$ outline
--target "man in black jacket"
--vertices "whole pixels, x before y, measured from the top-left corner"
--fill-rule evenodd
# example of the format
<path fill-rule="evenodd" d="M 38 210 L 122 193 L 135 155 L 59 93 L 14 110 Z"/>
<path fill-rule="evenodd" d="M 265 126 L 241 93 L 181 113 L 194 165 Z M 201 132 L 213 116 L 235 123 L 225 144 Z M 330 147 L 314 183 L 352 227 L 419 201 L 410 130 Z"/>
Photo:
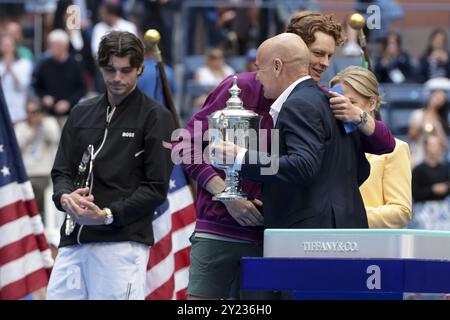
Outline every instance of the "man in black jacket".
<path fill-rule="evenodd" d="M 136 36 L 127 32 L 111 32 L 101 40 L 97 60 L 108 91 L 104 94 L 81 103 L 72 110 L 64 128 L 52 172 L 54 187 L 53 199 L 57 208 L 66 212 L 69 217 L 61 229 L 60 247 L 48 288 L 47 299 L 145 299 L 145 279 L 149 248 L 153 244 L 152 217 L 155 210 L 166 198 L 172 166 L 170 151 L 162 146 L 169 141 L 174 124 L 169 111 L 139 91 L 136 85 L 137 78 L 142 73 L 144 52 L 143 44 Z M 80 161 L 88 145 L 94 146 L 85 173 L 89 187 L 76 189 L 74 182 L 78 178 Z"/>
<path fill-rule="evenodd" d="M 71 109 L 86 92 L 83 76 L 83 65 L 71 55 L 69 51 L 69 37 L 65 31 L 56 29 L 49 33 L 48 38 L 48 42 L 49 56 L 42 59 L 37 65 L 34 71 L 33 78 L 33 87 L 37 95 L 41 98 L 43 106 L 48 113 L 57 117 L 58 121 L 62 124 Z"/>

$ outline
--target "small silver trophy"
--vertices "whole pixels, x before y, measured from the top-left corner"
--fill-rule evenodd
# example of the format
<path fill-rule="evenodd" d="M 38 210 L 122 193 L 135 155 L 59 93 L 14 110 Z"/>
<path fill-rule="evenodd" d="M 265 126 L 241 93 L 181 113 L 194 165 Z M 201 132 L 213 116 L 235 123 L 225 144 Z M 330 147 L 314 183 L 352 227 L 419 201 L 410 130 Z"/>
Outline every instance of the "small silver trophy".
<path fill-rule="evenodd" d="M 239 97 L 241 90 L 237 85 L 237 75 L 233 76 L 233 84 L 229 91 L 231 96 L 226 103 L 226 108 L 215 112 L 208 117 L 209 143 L 220 140 L 231 142 L 238 146 L 251 150 L 257 149 L 261 116 L 254 112 L 244 108 L 242 100 Z M 226 177 L 225 181 L 226 187 L 224 191 L 214 196 L 212 200 L 222 201 L 245 200 L 249 199 L 248 195 L 241 192 L 239 174 L 234 168 L 234 163 L 218 163 L 213 160 L 212 165 L 225 171 Z"/>
<path fill-rule="evenodd" d="M 92 183 L 92 175 L 93 163 L 94 149 L 93 145 L 89 144 L 87 148 L 83 154 L 82 158 L 78 167 L 78 170 L 76 178 L 74 182 L 74 185 L 76 189 L 88 187 L 91 187 Z M 66 218 L 65 233 L 68 237 L 72 233 L 75 228 L 76 223 L 70 215 L 66 212 Z"/>

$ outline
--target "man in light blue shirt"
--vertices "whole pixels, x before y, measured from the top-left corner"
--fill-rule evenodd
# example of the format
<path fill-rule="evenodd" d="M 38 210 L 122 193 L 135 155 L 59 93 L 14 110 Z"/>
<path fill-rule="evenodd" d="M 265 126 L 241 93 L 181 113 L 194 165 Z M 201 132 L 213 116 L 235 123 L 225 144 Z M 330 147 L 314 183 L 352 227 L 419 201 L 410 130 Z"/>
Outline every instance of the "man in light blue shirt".
<path fill-rule="evenodd" d="M 137 85 L 140 90 L 149 97 L 154 99 L 158 101 L 164 101 L 162 98 L 163 91 L 162 90 L 162 86 L 156 60 L 153 53 L 153 48 L 150 46 L 146 46 L 145 51 L 144 70 L 142 75 L 138 78 Z M 176 90 L 174 76 L 172 68 L 168 65 L 164 65 L 164 69 L 172 92 L 175 96 Z"/>

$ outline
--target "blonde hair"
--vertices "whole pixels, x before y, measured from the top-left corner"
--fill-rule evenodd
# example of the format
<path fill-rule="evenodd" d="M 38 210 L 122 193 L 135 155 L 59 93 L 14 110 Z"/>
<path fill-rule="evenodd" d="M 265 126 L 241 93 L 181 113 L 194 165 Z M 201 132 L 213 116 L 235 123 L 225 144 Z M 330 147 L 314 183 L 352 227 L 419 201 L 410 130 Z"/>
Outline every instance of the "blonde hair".
<path fill-rule="evenodd" d="M 329 85 L 332 87 L 342 82 L 350 87 L 362 96 L 368 99 L 373 98 L 375 99 L 376 105 L 374 111 L 376 118 L 379 118 L 379 109 L 382 102 L 381 97 L 379 93 L 379 84 L 374 73 L 367 69 L 362 67 L 356 66 L 350 66 L 335 75 L 330 81 Z"/>

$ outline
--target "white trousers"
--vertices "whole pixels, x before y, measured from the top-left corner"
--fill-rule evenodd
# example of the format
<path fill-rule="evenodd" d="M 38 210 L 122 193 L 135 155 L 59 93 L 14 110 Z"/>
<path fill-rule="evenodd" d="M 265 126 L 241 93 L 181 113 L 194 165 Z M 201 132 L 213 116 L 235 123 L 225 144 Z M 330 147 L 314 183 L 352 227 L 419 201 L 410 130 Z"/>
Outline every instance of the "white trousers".
<path fill-rule="evenodd" d="M 52 271 L 47 291 L 47 300 L 141 300 L 145 299 L 146 270 L 149 257 L 149 246 L 134 242 L 118 242 L 116 243 L 96 243 L 79 245 L 60 248 Z"/>

